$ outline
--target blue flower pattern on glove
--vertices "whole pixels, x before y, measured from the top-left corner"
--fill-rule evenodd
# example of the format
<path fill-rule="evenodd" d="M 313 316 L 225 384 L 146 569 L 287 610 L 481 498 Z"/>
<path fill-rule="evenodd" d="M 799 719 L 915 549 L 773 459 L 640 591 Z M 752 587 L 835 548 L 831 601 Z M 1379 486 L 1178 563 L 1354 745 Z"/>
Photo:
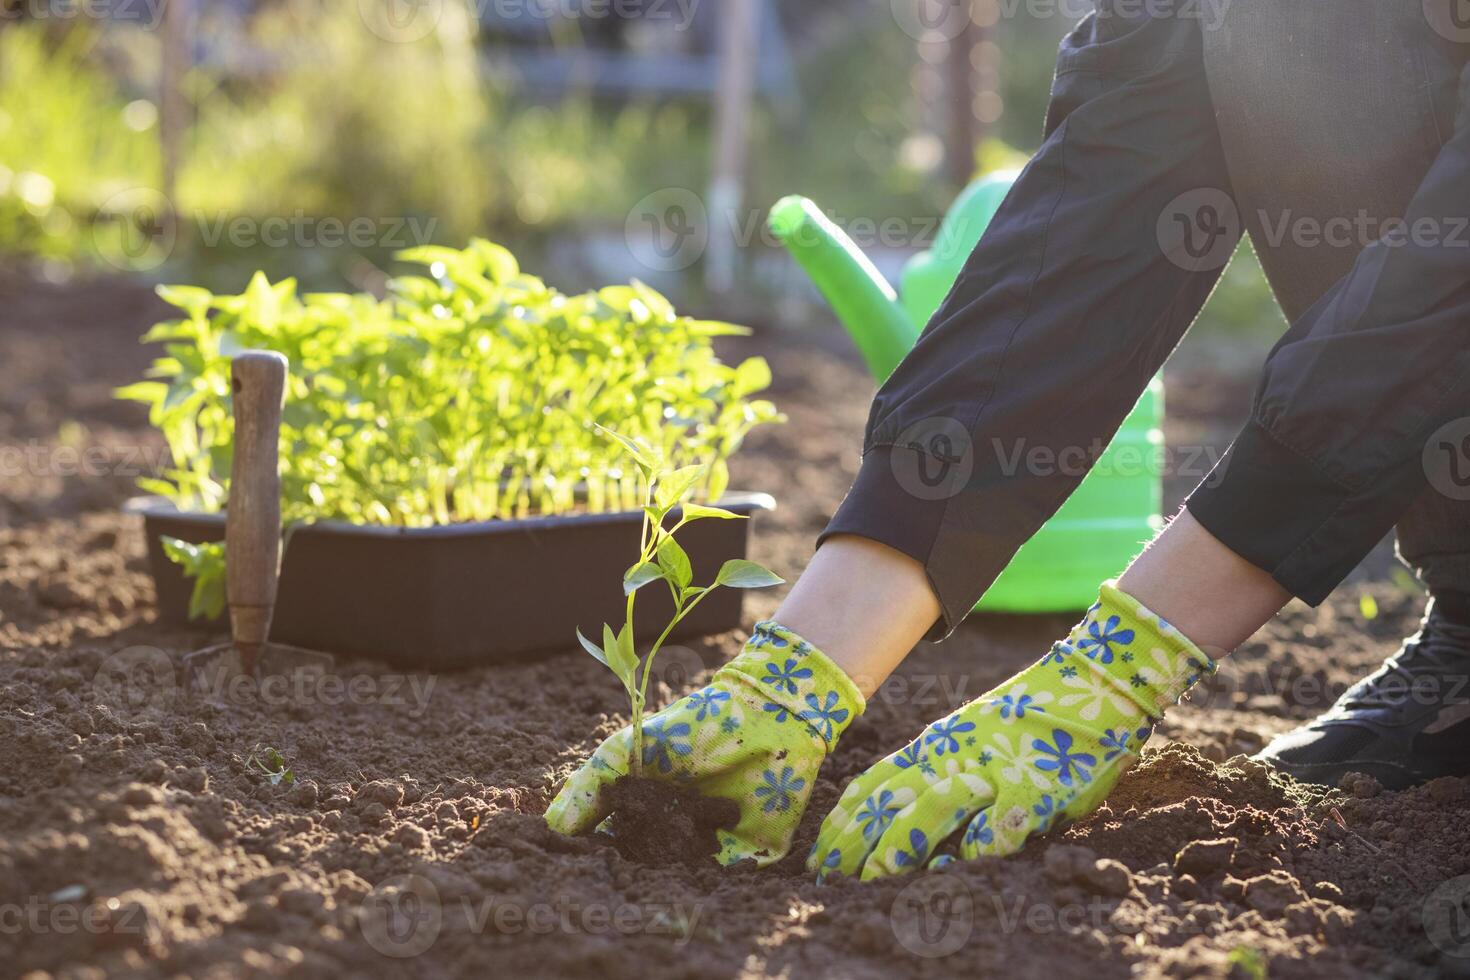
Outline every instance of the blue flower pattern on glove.
<path fill-rule="evenodd" d="M 766 798 L 762 808 L 764 812 L 783 811 L 789 808 L 795 797 L 804 787 L 806 782 L 804 778 L 796 776 L 793 767 L 786 765 L 778 776 L 773 769 L 768 769 L 762 774 L 763 784 L 755 789 L 754 794 L 757 799 Z"/>
<path fill-rule="evenodd" d="M 1041 659 L 1040 663 L 1044 665 L 1054 663 L 1059 665 L 1064 664 L 1067 657 L 1074 652 L 1073 648 L 1065 641 L 1057 641 L 1052 647 L 1048 653 Z"/>
<path fill-rule="evenodd" d="M 1025 718 L 1027 712 L 1045 713 L 1045 709 L 1036 705 L 1031 695 L 1025 693 L 1018 698 L 1008 694 L 1001 697 L 999 702 L 1000 706 L 999 713 L 1002 718 L 1009 719 L 1013 716 L 1017 719 Z"/>
<path fill-rule="evenodd" d="M 696 708 L 696 720 L 703 722 L 707 717 L 719 717 L 721 704 L 730 700 L 730 693 L 707 687 L 690 696 L 690 705 Z"/>
<path fill-rule="evenodd" d="M 899 850 L 894 859 L 899 866 L 916 868 L 921 866 L 928 852 L 929 843 L 926 834 L 916 828 L 910 831 L 909 850 Z"/>
<path fill-rule="evenodd" d="M 835 725 L 839 724 L 847 718 L 849 711 L 845 708 L 838 708 L 839 696 L 835 691 L 828 691 L 825 703 L 820 702 L 815 694 L 806 695 L 805 700 L 810 709 L 800 713 L 799 717 L 813 727 L 825 739 L 829 740 L 834 736 Z"/>
<path fill-rule="evenodd" d="M 790 715 L 790 710 L 784 705 L 771 702 L 765 702 L 763 709 L 764 711 L 775 715 L 774 721 L 777 723 L 785 723 Z"/>
<path fill-rule="evenodd" d="M 994 840 L 994 832 L 988 825 L 988 817 L 986 813 L 982 812 L 971 821 L 965 832 L 965 841 L 970 844 L 991 845 Z"/>
<path fill-rule="evenodd" d="M 916 739 L 902 750 L 894 757 L 893 761 L 896 766 L 903 769 L 922 764 L 925 759 L 925 754 L 921 751 L 920 740 Z"/>
<path fill-rule="evenodd" d="M 891 791 L 884 790 L 879 794 L 866 800 L 856 819 L 863 824 L 863 834 L 865 838 L 875 839 L 886 830 L 900 810 Z"/>
<path fill-rule="evenodd" d="M 975 729 L 975 723 L 952 717 L 933 723 L 925 737 L 925 744 L 934 746 L 936 755 L 941 756 L 948 752 L 959 752 L 960 748 L 957 736 Z"/>
<path fill-rule="evenodd" d="M 1096 765 L 1096 757 L 1090 753 L 1073 752 L 1074 737 L 1068 732 L 1059 728 L 1053 730 L 1051 744 L 1040 738 L 1034 740 L 1033 747 L 1045 756 L 1035 762 L 1036 768 L 1050 772 L 1056 772 L 1060 784 L 1071 787 L 1075 778 L 1084 784 L 1092 779 L 1089 770 Z"/>
<path fill-rule="evenodd" d="M 1103 762 L 1108 762 L 1129 751 L 1129 741 L 1133 734 L 1130 730 L 1115 731 L 1110 728 L 1105 731 L 1104 735 L 1099 741 L 1100 747 L 1107 750 L 1103 758 Z"/>
<path fill-rule="evenodd" d="M 692 730 L 687 721 L 669 725 L 664 719 L 656 717 L 643 727 L 645 742 L 642 761 L 644 765 L 656 764 L 660 772 L 669 773 L 673 767 L 674 757 L 691 755 L 693 749 L 689 739 Z"/>
<path fill-rule="evenodd" d="M 798 693 L 797 681 L 812 679 L 813 673 L 810 668 L 798 667 L 798 661 L 794 658 L 785 660 L 784 666 L 771 661 L 766 664 L 767 675 L 761 679 L 764 683 L 773 685 L 777 690 L 783 690 L 787 693 L 793 695 Z"/>
<path fill-rule="evenodd" d="M 1078 647 L 1091 659 L 1096 659 L 1103 664 L 1113 663 L 1114 654 L 1113 645 L 1126 646 L 1135 640 L 1135 632 L 1131 629 L 1119 629 L 1121 618 L 1115 615 L 1109 617 L 1105 624 L 1100 624 L 1094 619 L 1089 625 L 1087 631 L 1088 635 L 1078 642 Z"/>

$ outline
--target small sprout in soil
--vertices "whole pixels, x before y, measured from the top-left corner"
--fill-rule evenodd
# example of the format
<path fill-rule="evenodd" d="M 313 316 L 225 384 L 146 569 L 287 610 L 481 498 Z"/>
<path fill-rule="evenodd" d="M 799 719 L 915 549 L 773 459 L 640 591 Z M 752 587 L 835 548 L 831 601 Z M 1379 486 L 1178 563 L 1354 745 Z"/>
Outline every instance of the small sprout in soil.
<path fill-rule="evenodd" d="M 1360 594 L 1359 605 L 1360 613 L 1365 620 L 1371 621 L 1377 618 L 1379 614 L 1379 608 L 1374 596 L 1366 592 Z"/>
<path fill-rule="evenodd" d="M 1236 947 L 1228 954 L 1227 961 L 1232 967 L 1238 968 L 1239 972 L 1252 980 L 1264 980 L 1267 976 L 1267 962 L 1263 954 L 1257 949 L 1241 945 Z"/>
<path fill-rule="evenodd" d="M 292 785 L 295 781 L 295 775 L 280 752 L 269 746 L 258 746 L 247 759 L 247 767 L 262 772 L 273 786 Z"/>
<path fill-rule="evenodd" d="M 604 623 L 600 645 L 577 631 L 582 648 L 617 675 L 630 699 L 632 740 L 628 770 L 635 778 L 641 774 L 643 757 L 643 723 L 651 670 L 655 657 L 674 629 L 715 588 L 755 589 L 781 584 L 784 580 L 756 562 L 738 558 L 725 562 L 710 585 L 694 586 L 690 558 L 675 536 L 687 524 L 700 519 L 745 519 L 739 514 L 689 500 L 707 479 L 707 465 L 671 466 L 663 452 L 643 439 L 625 437 L 608 429 L 601 429 L 630 455 L 644 478 L 643 517 L 639 557 L 624 574 L 623 587 L 626 597 L 626 619 L 618 631 Z M 638 592 L 647 585 L 663 580 L 672 598 L 674 613 L 643 659 L 641 677 L 634 642 L 635 603 Z M 677 509 L 679 517 L 673 527 L 665 527 L 666 518 Z"/>

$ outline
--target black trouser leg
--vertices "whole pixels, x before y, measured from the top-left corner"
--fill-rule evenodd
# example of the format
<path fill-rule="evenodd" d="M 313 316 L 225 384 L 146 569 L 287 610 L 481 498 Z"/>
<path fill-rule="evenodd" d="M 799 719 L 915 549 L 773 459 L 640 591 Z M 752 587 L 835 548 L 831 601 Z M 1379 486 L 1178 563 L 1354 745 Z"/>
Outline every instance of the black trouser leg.
<path fill-rule="evenodd" d="M 1221 29 L 1206 40 L 1206 59 L 1237 200 L 1268 275 L 1293 325 L 1268 360 L 1250 421 L 1214 475 L 1189 500 L 1189 511 L 1223 542 L 1309 602 L 1319 602 L 1397 521 L 1402 552 L 1434 588 L 1470 588 L 1470 478 L 1470 459 L 1459 436 L 1449 440 L 1448 458 L 1439 457 L 1440 428 L 1470 414 L 1470 127 L 1465 116 L 1467 46 L 1449 41 L 1426 20 L 1421 5 L 1345 0 L 1289 3 L 1235 0 Z"/>
<path fill-rule="evenodd" d="M 1203 66 L 1199 4 L 1121 4 L 1125 11 L 1151 12 L 1127 17 L 1106 0 L 1062 44 L 1043 146 L 1012 189 L 951 293 L 911 353 L 879 392 L 871 413 L 863 463 L 855 486 L 824 534 L 855 533 L 887 544 L 923 562 L 943 608 L 942 633 L 959 623 L 1020 546 L 1054 513 L 1080 480 L 1075 466 L 1028 472 L 1011 464 L 1018 448 L 1065 454 L 1108 441 L 1202 306 L 1239 237 L 1229 214 L 1228 183 Z"/>

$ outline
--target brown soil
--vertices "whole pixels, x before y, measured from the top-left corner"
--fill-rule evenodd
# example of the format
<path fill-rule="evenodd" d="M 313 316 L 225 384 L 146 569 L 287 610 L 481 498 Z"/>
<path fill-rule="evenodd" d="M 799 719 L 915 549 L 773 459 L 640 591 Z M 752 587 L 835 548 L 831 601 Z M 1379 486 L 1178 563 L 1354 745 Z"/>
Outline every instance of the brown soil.
<path fill-rule="evenodd" d="M 1377 664 L 1416 623 L 1422 600 L 1394 580 L 1380 554 L 1318 610 L 1294 604 L 1231 659 L 1216 684 L 1173 714 L 1103 810 L 1011 859 L 972 862 L 913 879 L 816 885 L 801 865 L 821 819 L 848 780 L 933 718 L 1009 676 L 1069 625 L 1066 618 L 977 617 L 943 646 L 922 645 L 878 695 L 822 771 L 791 857 L 766 870 L 630 860 L 600 836 L 570 839 L 549 833 L 540 816 L 560 781 L 625 719 L 622 693 L 603 668 L 574 650 L 543 660 L 436 676 L 396 674 L 372 662 L 339 663 L 345 687 L 304 700 L 248 691 L 220 706 L 178 693 L 179 658 L 217 637 L 156 625 L 138 525 L 115 510 L 133 482 L 129 463 L 160 447 L 136 407 L 111 403 L 109 388 L 134 379 L 149 359 L 135 339 L 161 311 L 145 292 L 120 282 L 45 288 L 3 278 L 0 288 L 0 696 L 0 961 L 6 974 L 173 976 L 988 976 L 1434 976 L 1464 970 L 1425 935 L 1424 901 L 1442 882 L 1470 872 L 1470 800 L 1460 779 L 1392 794 L 1363 779 L 1334 791 L 1305 788 L 1241 757 L 1323 708 L 1344 685 Z M 756 434 L 736 467 L 736 484 L 776 493 L 782 508 L 757 523 L 754 556 L 792 579 L 854 474 L 871 384 L 830 330 L 764 335 L 742 343 L 771 355 L 789 425 Z M 1212 401 L 1206 369 L 1196 366 L 1169 422 L 1174 440 L 1227 435 L 1246 385 L 1226 378 Z M 733 633 L 680 649 L 654 700 L 665 701 L 703 681 L 742 641 Z M 262 744 L 279 750 L 296 778 L 277 784 L 247 762 Z M 774 610 L 777 593 L 751 596 L 746 626 Z M 85 473 L 72 472 L 70 451 L 97 450 Z M 1359 599 L 1375 598 L 1378 615 L 1365 619 Z"/>
<path fill-rule="evenodd" d="M 736 801 L 705 796 L 690 787 L 646 778 L 624 777 L 615 782 L 609 792 L 612 815 L 609 832 L 620 855 L 636 863 L 658 866 L 679 863 L 695 865 L 709 860 L 720 850 L 716 831 L 735 827 L 740 817 L 740 806 Z"/>

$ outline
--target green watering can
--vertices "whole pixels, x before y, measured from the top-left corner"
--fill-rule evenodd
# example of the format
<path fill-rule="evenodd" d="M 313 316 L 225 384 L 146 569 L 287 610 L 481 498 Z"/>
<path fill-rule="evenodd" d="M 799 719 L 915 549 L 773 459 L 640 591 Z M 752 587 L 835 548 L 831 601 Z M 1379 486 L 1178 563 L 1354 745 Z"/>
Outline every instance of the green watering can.
<path fill-rule="evenodd" d="M 1068 612 L 1087 608 L 1096 598 L 1099 583 L 1119 574 L 1162 525 L 1161 422 L 1163 407 L 1162 382 L 1155 378 L 1092 470 L 1056 514 L 1021 548 L 975 608 L 995 612 Z M 982 177 L 960 195 L 942 224 L 933 249 L 913 257 L 904 269 L 899 296 L 850 238 L 806 198 L 794 196 L 778 201 L 769 218 L 771 230 L 809 275 L 852 336 L 874 377 L 882 381 L 892 373 L 947 295 L 1015 179 L 1015 171 Z"/>

